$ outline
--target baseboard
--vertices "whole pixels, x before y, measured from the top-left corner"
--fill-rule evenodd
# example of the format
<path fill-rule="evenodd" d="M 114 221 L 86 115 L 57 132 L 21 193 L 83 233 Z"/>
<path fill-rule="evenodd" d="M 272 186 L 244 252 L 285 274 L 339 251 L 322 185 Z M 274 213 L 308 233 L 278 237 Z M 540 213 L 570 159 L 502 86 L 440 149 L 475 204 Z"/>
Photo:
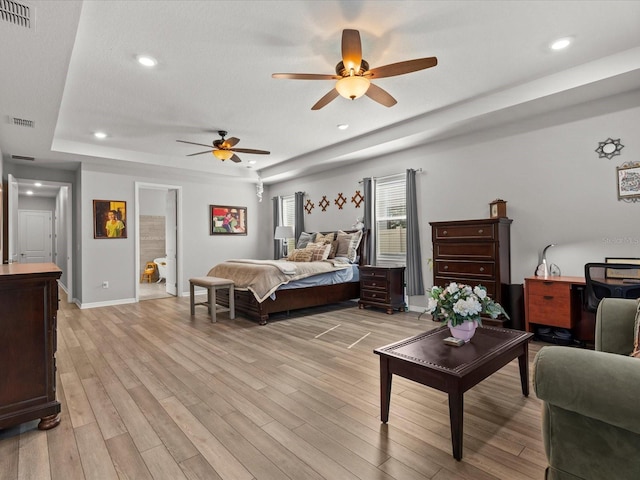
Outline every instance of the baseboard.
<path fill-rule="evenodd" d="M 78 303 L 78 307 L 81 309 L 87 309 L 100 307 L 120 305 L 125 304 L 136 303 L 136 298 L 130 298 L 128 299 L 122 299 L 110 301 L 103 302 L 83 303 Z"/>

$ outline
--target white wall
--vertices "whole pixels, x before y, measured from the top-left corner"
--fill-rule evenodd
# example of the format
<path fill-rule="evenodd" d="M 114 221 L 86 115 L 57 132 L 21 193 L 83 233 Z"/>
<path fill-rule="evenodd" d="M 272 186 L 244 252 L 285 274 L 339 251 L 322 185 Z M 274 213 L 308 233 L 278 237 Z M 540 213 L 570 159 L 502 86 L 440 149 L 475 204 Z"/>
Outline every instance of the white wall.
<path fill-rule="evenodd" d="M 212 266 L 230 258 L 255 258 L 259 243 L 267 242 L 269 238 L 260 238 L 259 229 L 258 201 L 253 183 L 238 180 L 197 178 L 180 179 L 175 176 L 167 177 L 163 172 L 128 174 L 101 170 L 84 165 L 82 169 L 81 195 L 82 199 L 81 228 L 82 254 L 82 273 L 83 285 L 81 303 L 83 307 L 128 302 L 135 298 L 135 284 L 139 279 L 135 262 L 135 224 L 137 216 L 134 210 L 135 182 L 182 186 L 182 207 L 183 245 L 179 245 L 183 258 L 183 283 L 187 290 L 177 293 L 182 296 L 188 292 L 188 278 L 205 275 Z M 127 239 L 93 239 L 92 199 L 127 201 Z M 211 204 L 242 206 L 248 208 L 248 235 L 216 236 L 209 235 L 209 208 Z M 109 289 L 102 288 L 102 281 L 109 281 Z"/>
<path fill-rule="evenodd" d="M 628 161 L 640 161 L 640 138 L 637 134 L 637 126 L 640 122 L 640 91 L 601 101 L 514 124 L 440 142 L 335 170 L 327 174 L 310 176 L 269 186 L 269 196 L 290 194 L 297 190 L 305 191 L 316 206 L 311 215 L 305 215 L 305 228 L 310 231 L 350 227 L 362 209 L 355 209 L 350 198 L 361 186 L 357 182 L 367 175 L 377 177 L 403 172 L 408 168 L 423 168 L 423 173 L 417 176 L 424 276 L 427 287 L 432 285 L 432 273 L 425 262 L 432 255 L 430 222 L 435 221 L 489 218 L 489 202 L 497 198 L 506 199 L 508 216 L 513 219 L 511 230 L 512 283 L 523 283 L 524 278 L 533 274 L 537 263 L 539 250 L 552 242 L 558 245 L 547 252 L 547 259 L 560 267 L 563 275 L 583 276 L 584 262 L 603 261 L 606 256 L 640 257 L 640 203 L 628 203 L 617 200 L 616 167 Z M 624 147 L 621 155 L 612 159 L 600 158 L 594 151 L 607 137 L 620 138 Z M 350 199 L 342 211 L 332 202 L 340 191 Z M 317 206 L 324 194 L 332 203 L 324 214 Z M 411 298 L 411 304 L 424 305 L 424 298 Z M 612 103 L 620 108 L 610 113 Z"/>

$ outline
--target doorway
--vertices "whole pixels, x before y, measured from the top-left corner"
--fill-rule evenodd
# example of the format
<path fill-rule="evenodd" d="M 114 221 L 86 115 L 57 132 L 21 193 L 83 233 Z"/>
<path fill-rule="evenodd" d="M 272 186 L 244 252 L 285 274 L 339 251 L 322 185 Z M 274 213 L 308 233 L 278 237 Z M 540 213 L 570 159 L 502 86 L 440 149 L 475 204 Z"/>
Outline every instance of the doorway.
<path fill-rule="evenodd" d="M 177 186 L 136 182 L 135 196 L 136 212 L 136 263 L 137 267 L 136 290 L 136 301 L 178 296 L 182 290 L 181 272 L 182 268 L 181 251 L 181 187 Z M 143 274 L 146 266 L 149 262 L 156 263 L 156 271 L 151 279 Z"/>

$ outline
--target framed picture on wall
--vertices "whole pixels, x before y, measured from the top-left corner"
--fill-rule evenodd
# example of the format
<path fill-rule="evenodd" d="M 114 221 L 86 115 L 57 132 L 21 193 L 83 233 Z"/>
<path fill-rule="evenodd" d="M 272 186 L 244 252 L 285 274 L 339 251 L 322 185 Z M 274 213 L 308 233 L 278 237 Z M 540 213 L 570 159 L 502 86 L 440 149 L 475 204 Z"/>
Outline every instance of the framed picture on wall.
<path fill-rule="evenodd" d="M 94 239 L 106 239 L 127 238 L 126 217 L 126 201 L 102 200 L 93 200 Z"/>
<path fill-rule="evenodd" d="M 209 205 L 210 215 L 210 235 L 247 235 L 247 207 L 215 205 Z"/>
<path fill-rule="evenodd" d="M 618 193 L 618 199 L 620 200 L 628 198 L 640 198 L 640 164 L 632 164 L 634 165 L 617 167 Z"/>

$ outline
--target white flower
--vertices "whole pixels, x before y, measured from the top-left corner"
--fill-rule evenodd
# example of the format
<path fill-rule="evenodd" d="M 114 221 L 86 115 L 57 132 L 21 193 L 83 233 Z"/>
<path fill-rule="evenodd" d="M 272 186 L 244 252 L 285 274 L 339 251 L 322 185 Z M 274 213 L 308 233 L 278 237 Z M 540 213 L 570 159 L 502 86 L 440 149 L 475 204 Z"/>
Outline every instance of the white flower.
<path fill-rule="evenodd" d="M 429 313 L 433 313 L 433 311 L 437 308 L 438 304 L 437 300 L 433 298 L 429 298 L 428 301 L 428 303 L 426 311 Z"/>
<path fill-rule="evenodd" d="M 459 291 L 457 283 L 453 282 L 449 284 L 446 289 L 446 292 L 453 295 L 454 294 Z"/>
<path fill-rule="evenodd" d="M 453 311 L 458 314 L 464 316 L 475 316 L 481 312 L 482 307 L 476 296 L 472 296 L 466 299 L 461 299 L 456 302 L 453 306 Z"/>
<path fill-rule="evenodd" d="M 473 290 L 474 294 L 477 295 L 480 300 L 482 300 L 487 297 L 487 294 L 485 289 L 479 287 L 479 286 L 475 286 Z"/>

